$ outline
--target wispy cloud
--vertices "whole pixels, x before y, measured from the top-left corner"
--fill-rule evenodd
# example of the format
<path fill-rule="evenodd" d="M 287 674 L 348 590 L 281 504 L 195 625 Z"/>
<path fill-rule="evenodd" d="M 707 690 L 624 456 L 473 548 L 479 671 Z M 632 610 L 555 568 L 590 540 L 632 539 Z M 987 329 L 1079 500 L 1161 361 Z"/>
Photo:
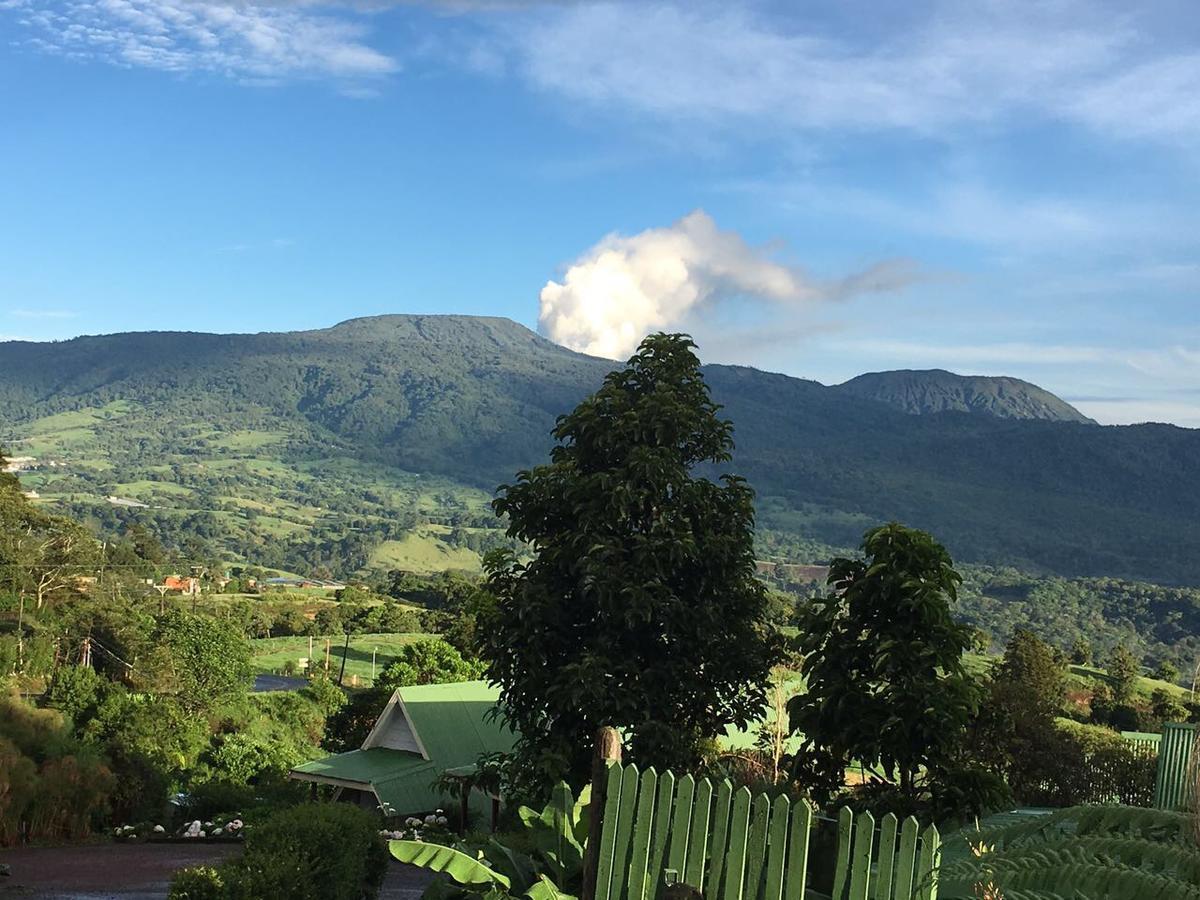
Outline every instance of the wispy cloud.
<path fill-rule="evenodd" d="M 177 73 L 210 72 L 248 81 L 271 82 L 286 78 L 322 76 L 353 80 L 387 75 L 399 69 L 397 61 L 366 43 L 366 25 L 343 12 L 322 14 L 309 9 L 305 3 L 287 4 L 224 2 L 220 0 L 62 0 L 43 4 L 28 0 L 7 0 L 21 22 L 33 32 L 28 42 L 43 50 L 73 58 L 100 60 L 123 66 L 153 68 Z"/>
<path fill-rule="evenodd" d="M 989 367 L 1008 364 L 1072 365 L 1112 361 L 1115 352 L 1109 347 L 1013 342 L 982 344 L 920 342 L 899 340 L 876 340 L 866 339 L 846 343 L 844 350 L 900 364 L 924 366 L 970 366 Z"/>
<path fill-rule="evenodd" d="M 39 309 L 18 308 L 10 310 L 10 314 L 15 317 L 26 319 L 66 319 L 73 318 L 77 315 L 74 311 L 58 309 Z"/>
<path fill-rule="evenodd" d="M 1079 0 L 930 2 L 900 6 L 881 16 L 876 5 L 848 2 L 767 7 L 714 2 L 562 2 L 526 0 L 0 0 L 33 33 L 29 43 L 56 54 L 180 72 L 208 71 L 256 82 L 310 76 L 358 79 L 385 76 L 401 68 L 396 58 L 372 41 L 376 12 L 396 7 L 422 7 L 452 15 L 453 26 L 425 35 L 443 54 L 430 62 L 490 75 L 513 71 L 539 90 L 587 106 L 735 129 L 753 125 L 755 136 L 790 130 L 904 131 L 942 138 L 947 127 L 988 128 L 1031 115 L 1078 125 L 1104 135 L 1191 143 L 1200 132 L 1200 51 L 1177 40 L 1173 17 L 1149 6 L 1138 9 Z"/>
<path fill-rule="evenodd" d="M 1155 22 L 1121 8 L 1064 0 L 1055 3 L 987 2 L 912 5 L 913 14 L 886 31 L 821 29 L 820 6 L 775 17 L 733 4 L 596 3 L 567 5 L 523 24 L 511 34 L 528 78 L 539 87 L 581 103 L 735 127 L 873 130 L 896 129 L 938 136 L 948 126 L 988 127 L 1009 118 L 1033 114 L 1077 124 L 1110 135 L 1188 140 L 1200 133 L 1200 53 L 1191 48 L 1171 53 L 1169 21 Z"/>

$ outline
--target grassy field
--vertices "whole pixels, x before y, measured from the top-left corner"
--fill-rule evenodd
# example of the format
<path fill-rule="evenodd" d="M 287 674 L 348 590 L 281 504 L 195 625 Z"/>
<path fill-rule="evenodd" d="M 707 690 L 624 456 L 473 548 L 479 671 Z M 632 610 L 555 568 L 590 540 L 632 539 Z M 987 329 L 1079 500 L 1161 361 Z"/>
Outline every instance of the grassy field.
<path fill-rule="evenodd" d="M 431 634 L 368 634 L 352 636 L 346 659 L 345 680 L 348 685 L 356 675 L 360 684 L 370 684 L 372 669 L 372 652 L 376 652 L 375 662 L 377 672 L 393 660 L 402 645 L 425 639 L 433 639 Z M 308 656 L 309 639 L 305 636 L 253 639 L 251 663 L 254 673 L 279 674 L 288 660 L 295 662 Z M 331 639 L 329 665 L 331 674 L 335 677 L 340 669 L 343 650 L 343 642 Z M 313 654 L 317 665 L 324 665 L 326 638 L 313 638 Z"/>
<path fill-rule="evenodd" d="M 467 548 L 456 548 L 442 540 L 438 533 L 438 526 L 429 525 L 420 527 L 400 540 L 385 541 L 378 545 L 371 554 L 368 568 L 385 569 L 397 568 L 420 574 L 430 574 L 452 569 L 479 571 L 481 565 L 480 556 Z"/>

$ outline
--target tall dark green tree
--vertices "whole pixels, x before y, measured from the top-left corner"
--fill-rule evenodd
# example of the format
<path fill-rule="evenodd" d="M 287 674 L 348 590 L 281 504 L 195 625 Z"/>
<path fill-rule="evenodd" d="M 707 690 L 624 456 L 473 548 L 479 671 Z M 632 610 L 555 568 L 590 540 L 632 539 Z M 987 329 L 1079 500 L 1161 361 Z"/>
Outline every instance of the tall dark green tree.
<path fill-rule="evenodd" d="M 744 725 L 761 716 L 771 667 L 780 649 L 767 620 L 769 605 L 765 587 L 755 578 L 752 491 L 742 478 L 724 473 L 715 482 L 697 472 L 698 466 L 728 463 L 733 446 L 732 424 L 719 418 L 688 336 L 659 334 L 647 337 L 624 368 L 607 376 L 600 390 L 558 420 L 550 463 L 518 474 L 515 484 L 502 486 L 493 508 L 508 519 L 508 533 L 532 547 L 528 562 L 501 550 L 487 559 L 488 587 L 495 596 L 476 632 L 489 677 L 501 687 L 502 708 L 520 735 L 518 758 L 545 783 L 564 777 L 578 784 L 586 778 L 592 737 L 600 726 L 613 725 L 626 733 L 632 757 L 646 765 L 686 767 L 696 762 L 700 743 L 731 724 Z"/>
<path fill-rule="evenodd" d="M 1059 714 L 1065 698 L 1066 670 L 1056 657 L 1055 649 L 1028 629 L 1017 628 L 1005 648 L 1005 652 L 993 675 L 993 682 L 1011 691 L 1021 710 L 1021 717 L 1051 720 Z"/>
<path fill-rule="evenodd" d="M 796 775 L 819 796 L 841 786 L 845 767 L 853 760 L 881 769 L 913 806 L 939 775 L 954 769 L 967 725 L 979 702 L 979 690 L 963 669 L 962 656 L 971 643 L 970 629 L 954 620 L 950 612 L 961 580 L 947 551 L 928 534 L 893 523 L 868 531 L 862 544 L 863 559 L 833 559 L 828 577 L 833 593 L 810 602 L 801 613 L 799 645 L 808 688 L 789 703 L 790 725 L 804 736 Z"/>
<path fill-rule="evenodd" d="M 1114 650 L 1109 662 L 1108 671 L 1112 684 L 1114 701 L 1119 705 L 1131 703 L 1135 693 L 1141 667 L 1140 662 L 1126 646 L 1118 645 Z"/>

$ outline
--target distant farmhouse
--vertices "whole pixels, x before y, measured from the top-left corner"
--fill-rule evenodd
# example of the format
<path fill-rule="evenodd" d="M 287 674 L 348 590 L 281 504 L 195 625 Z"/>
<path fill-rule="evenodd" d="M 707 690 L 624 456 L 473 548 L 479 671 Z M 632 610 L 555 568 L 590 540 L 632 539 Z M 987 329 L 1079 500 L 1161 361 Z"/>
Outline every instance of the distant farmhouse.
<path fill-rule="evenodd" d="M 488 715 L 498 702 L 498 690 L 482 681 L 404 687 L 396 691 L 360 749 L 301 765 L 290 771 L 289 778 L 336 787 L 335 799 L 371 808 L 383 806 L 393 815 L 406 815 L 429 812 L 446 805 L 447 799 L 432 788 L 436 778 L 448 770 L 472 766 L 483 753 L 508 752 L 514 744 L 514 734 Z M 469 800 L 472 811 L 481 817 L 489 813 L 491 804 L 487 797 L 477 793 Z"/>
<path fill-rule="evenodd" d="M 293 588 L 315 588 L 331 590 L 343 590 L 346 586 L 343 582 L 319 579 L 280 577 L 266 578 L 262 582 L 262 587 Z"/>
<path fill-rule="evenodd" d="M 161 584 L 155 586 L 160 593 L 173 592 L 188 595 L 195 595 L 200 593 L 200 581 L 196 577 L 172 575 L 164 578 Z"/>

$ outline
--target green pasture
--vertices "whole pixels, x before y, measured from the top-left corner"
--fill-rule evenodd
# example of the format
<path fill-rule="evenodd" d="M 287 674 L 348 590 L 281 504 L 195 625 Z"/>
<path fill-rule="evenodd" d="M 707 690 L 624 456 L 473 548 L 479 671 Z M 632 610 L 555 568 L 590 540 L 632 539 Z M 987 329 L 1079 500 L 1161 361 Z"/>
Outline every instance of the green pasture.
<path fill-rule="evenodd" d="M 376 651 L 376 668 L 377 672 L 393 660 L 402 646 L 421 640 L 435 639 L 434 635 L 418 633 L 403 634 L 366 634 L 352 636 L 346 656 L 346 684 L 352 677 L 357 674 L 360 684 L 371 682 L 372 651 Z M 298 660 L 308 656 L 309 639 L 304 636 L 252 639 L 252 668 L 255 673 L 278 674 L 289 660 L 298 664 Z M 336 677 L 340 669 L 344 645 L 344 637 L 330 637 L 329 667 L 331 675 Z M 314 665 L 324 667 L 326 637 L 313 637 L 312 641 Z"/>

